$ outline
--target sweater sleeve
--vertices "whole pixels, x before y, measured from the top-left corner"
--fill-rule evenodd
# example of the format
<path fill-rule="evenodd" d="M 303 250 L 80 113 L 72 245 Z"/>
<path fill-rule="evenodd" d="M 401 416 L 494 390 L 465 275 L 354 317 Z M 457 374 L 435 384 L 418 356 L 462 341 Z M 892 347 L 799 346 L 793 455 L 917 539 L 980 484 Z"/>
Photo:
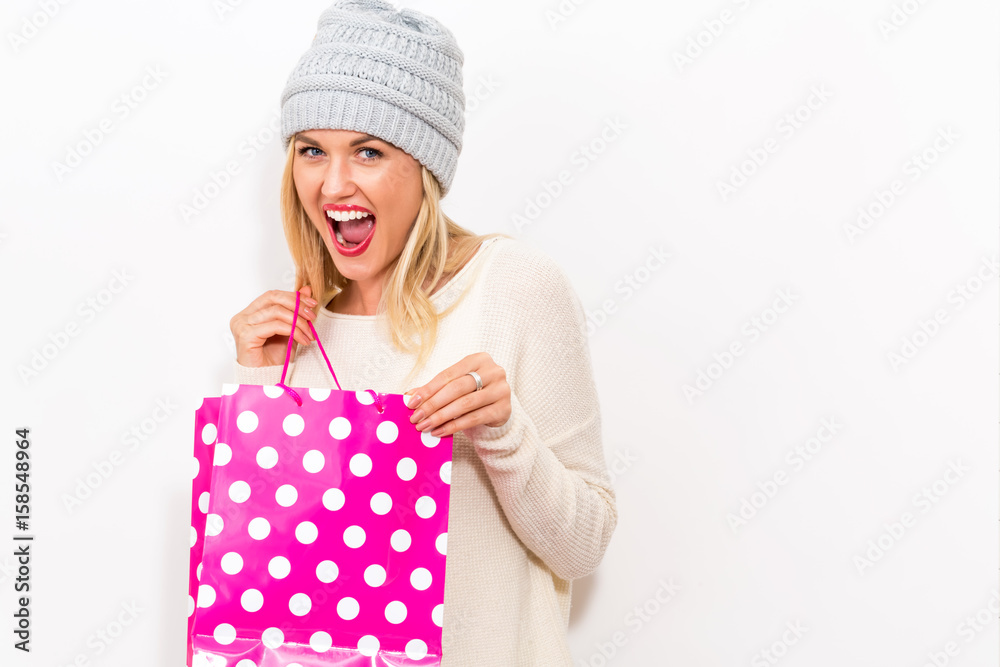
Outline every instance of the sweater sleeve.
<path fill-rule="evenodd" d="M 278 383 L 281 378 L 281 374 L 284 364 L 258 367 L 250 367 L 244 366 L 234 359 L 233 363 L 234 375 L 236 384 L 274 385 Z M 289 363 L 289 368 L 286 378 L 290 377 L 295 365 L 294 361 Z"/>
<path fill-rule="evenodd" d="M 517 339 L 514 368 L 505 368 L 511 388 L 511 417 L 500 427 L 477 426 L 466 430 L 488 474 L 505 515 L 518 538 L 558 576 L 566 581 L 590 574 L 601 561 L 617 522 L 616 498 L 608 477 L 602 443 L 600 409 L 591 363 L 583 308 L 566 275 L 553 261 L 536 255 L 512 274 L 521 276 L 513 288 L 508 287 L 503 312 L 491 311 L 490 316 L 510 323 L 507 334 Z"/>

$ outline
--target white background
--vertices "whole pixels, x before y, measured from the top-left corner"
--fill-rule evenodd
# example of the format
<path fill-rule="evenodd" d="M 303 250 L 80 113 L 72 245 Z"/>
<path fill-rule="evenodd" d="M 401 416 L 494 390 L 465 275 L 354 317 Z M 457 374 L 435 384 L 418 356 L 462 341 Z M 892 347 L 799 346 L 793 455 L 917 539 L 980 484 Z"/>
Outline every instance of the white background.
<path fill-rule="evenodd" d="M 793 1 L 674 3 L 597 0 L 512 2 L 408 2 L 450 26 L 464 51 L 468 118 L 457 176 L 444 208 L 457 222 L 478 232 L 505 231 L 550 253 L 568 272 L 594 325 L 591 343 L 620 524 L 598 572 L 576 583 L 570 635 L 576 665 L 904 665 L 990 666 L 998 660 L 998 280 L 998 7 L 994 2 Z M 0 140 L 0 271 L 4 294 L 0 429 L 10 444 L 16 427 L 32 428 L 32 654 L 13 651 L 13 546 L 0 549 L 1 663 L 47 667 L 73 664 L 171 666 L 184 664 L 193 409 L 232 379 L 229 319 L 267 288 L 292 289 L 292 272 L 277 213 L 282 150 L 269 131 L 286 77 L 312 38 L 325 2 L 50 2 L 7 0 L 0 11 Z M 122 458 L 89 496 L 68 509 L 64 499 L 117 450 Z M 0 474 L 12 546 L 14 446 L 7 444 Z M 126 604 L 142 610 L 110 645 L 95 640 Z M 818 434 L 826 439 L 801 466 L 786 457 Z M 156 427 L 131 450 L 122 435 L 143 424 Z M 208 187 L 231 160 L 240 170 L 221 188 Z M 861 206 L 881 214 L 851 236 Z M 565 169 L 568 182 L 554 198 L 545 189 Z M 56 169 L 75 150 L 88 153 L 67 172 Z M 653 247 L 671 255 L 665 263 L 647 265 Z M 700 395 L 684 393 L 705 372 Z M 185 220 L 182 205 L 203 207 Z"/>

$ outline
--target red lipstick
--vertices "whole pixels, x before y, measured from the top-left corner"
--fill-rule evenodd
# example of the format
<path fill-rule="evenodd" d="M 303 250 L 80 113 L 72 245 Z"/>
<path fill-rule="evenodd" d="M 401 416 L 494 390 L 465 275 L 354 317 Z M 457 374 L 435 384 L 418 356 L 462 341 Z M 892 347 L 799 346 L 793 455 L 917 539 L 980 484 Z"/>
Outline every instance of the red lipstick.
<path fill-rule="evenodd" d="M 364 253 L 370 244 L 374 234 L 375 226 L 376 222 L 374 213 L 368 209 L 359 205 L 347 204 L 328 204 L 323 206 L 323 210 L 330 230 L 330 235 L 334 245 L 340 254 L 347 257 L 355 257 Z M 358 211 L 368 213 L 373 225 L 367 236 L 354 247 L 347 247 L 340 242 L 337 238 L 337 222 L 329 216 L 328 211 Z"/>

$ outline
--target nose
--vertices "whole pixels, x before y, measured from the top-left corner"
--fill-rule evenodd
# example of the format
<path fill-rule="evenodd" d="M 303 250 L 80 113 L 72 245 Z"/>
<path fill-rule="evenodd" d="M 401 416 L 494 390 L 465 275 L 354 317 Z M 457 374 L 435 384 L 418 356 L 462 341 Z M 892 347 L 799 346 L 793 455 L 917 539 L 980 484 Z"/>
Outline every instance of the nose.
<path fill-rule="evenodd" d="M 348 159 L 338 156 L 331 156 L 328 162 L 321 191 L 325 198 L 335 200 L 347 197 L 353 194 L 358 190 L 354 179 L 353 168 Z"/>

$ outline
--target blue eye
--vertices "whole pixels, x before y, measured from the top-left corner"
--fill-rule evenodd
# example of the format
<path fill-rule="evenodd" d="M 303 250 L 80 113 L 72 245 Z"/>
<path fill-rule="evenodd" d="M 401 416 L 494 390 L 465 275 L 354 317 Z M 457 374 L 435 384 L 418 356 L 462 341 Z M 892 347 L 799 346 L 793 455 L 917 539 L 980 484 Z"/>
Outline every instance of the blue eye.
<path fill-rule="evenodd" d="M 369 147 L 365 147 L 358 150 L 358 152 L 361 156 L 362 161 L 367 162 L 371 162 L 383 157 L 383 153 L 377 149 Z M 298 155 L 313 158 L 321 157 L 323 153 L 322 149 L 317 147 L 304 145 L 297 149 Z M 317 151 L 317 153 L 311 153 L 308 151 Z M 366 153 L 369 155 L 364 155 Z"/>
<path fill-rule="evenodd" d="M 305 155 L 308 151 L 313 150 L 322 151 L 319 148 L 311 146 L 302 146 L 297 151 L 300 156 Z M 309 157 L 317 157 L 313 154 L 309 154 Z"/>

